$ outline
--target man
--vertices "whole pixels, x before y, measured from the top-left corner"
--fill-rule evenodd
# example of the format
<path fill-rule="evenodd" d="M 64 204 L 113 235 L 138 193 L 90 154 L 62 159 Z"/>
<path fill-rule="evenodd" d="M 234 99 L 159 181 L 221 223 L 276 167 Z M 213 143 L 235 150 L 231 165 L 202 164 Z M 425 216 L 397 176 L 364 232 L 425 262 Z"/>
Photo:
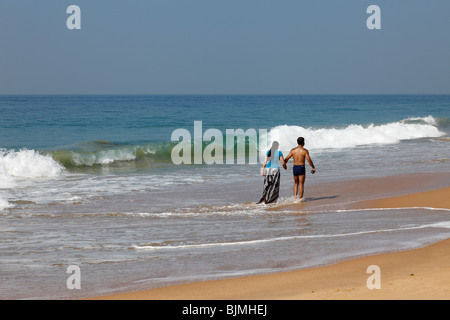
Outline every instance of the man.
<path fill-rule="evenodd" d="M 310 158 L 308 150 L 304 148 L 305 141 L 303 137 L 299 137 L 297 140 L 298 146 L 295 148 L 293 148 L 285 159 L 286 164 L 291 157 L 295 158 L 294 159 L 294 165 L 293 169 L 294 181 L 295 182 L 294 187 L 294 196 L 296 201 L 298 192 L 300 201 L 304 201 L 303 197 L 304 191 L 304 184 L 306 175 L 305 174 L 305 159 L 307 160 L 312 168 L 312 174 L 314 174 L 316 170 L 312 161 Z"/>

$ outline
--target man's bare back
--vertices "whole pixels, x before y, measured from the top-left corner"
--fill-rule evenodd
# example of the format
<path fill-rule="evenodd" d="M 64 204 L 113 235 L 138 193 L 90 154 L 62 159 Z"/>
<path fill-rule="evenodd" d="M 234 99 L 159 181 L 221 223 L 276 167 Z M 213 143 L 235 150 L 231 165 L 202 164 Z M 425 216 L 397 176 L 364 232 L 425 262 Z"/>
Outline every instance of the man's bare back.
<path fill-rule="evenodd" d="M 313 163 L 309 155 L 309 151 L 306 149 L 301 145 L 297 147 L 292 149 L 289 154 L 285 159 L 286 163 L 292 156 L 294 160 L 294 165 L 305 165 L 305 159 L 307 160 L 315 172 L 315 168 Z"/>
<path fill-rule="evenodd" d="M 290 154 L 292 158 L 293 156 L 294 161 L 294 165 L 305 165 L 305 160 L 308 154 L 308 153 L 307 149 L 303 148 L 302 146 L 298 146 L 298 147 L 292 149 L 289 154 L 288 156 L 288 158 Z"/>

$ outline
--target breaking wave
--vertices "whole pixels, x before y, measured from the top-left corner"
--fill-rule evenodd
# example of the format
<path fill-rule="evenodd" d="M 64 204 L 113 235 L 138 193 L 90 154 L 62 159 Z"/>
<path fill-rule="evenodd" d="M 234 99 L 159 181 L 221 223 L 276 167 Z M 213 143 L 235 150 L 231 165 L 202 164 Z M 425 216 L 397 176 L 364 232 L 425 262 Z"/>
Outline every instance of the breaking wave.
<path fill-rule="evenodd" d="M 65 172 L 65 168 L 50 156 L 43 155 L 34 150 L 25 150 L 27 149 L 16 151 L 12 150 L 0 149 L 0 190 L 6 190 L 15 188 L 20 182 L 20 180 L 37 179 L 58 177 Z M 14 207 L 14 205 L 10 203 L 0 194 L 0 211 L 5 210 L 3 209 Z"/>
<path fill-rule="evenodd" d="M 293 126 L 283 125 L 272 128 L 269 133 L 270 140 L 277 140 L 280 144 L 280 149 L 286 151 L 295 146 L 297 137 L 302 136 L 305 138 L 308 149 L 314 150 L 323 149 L 333 149 L 352 148 L 367 145 L 380 145 L 393 144 L 405 140 L 442 137 L 445 133 L 440 131 L 437 120 L 431 116 L 420 118 L 410 118 L 397 122 L 378 125 L 373 124 L 367 125 L 352 124 L 341 128 L 307 128 L 299 126 Z"/>
<path fill-rule="evenodd" d="M 38 151 L 25 149 L 17 151 L 13 150 L 0 149 L 0 188 L 10 188 L 13 183 L 14 185 L 14 178 L 38 178 L 55 177 L 61 175 L 64 171 L 64 167 L 50 156 L 41 154 Z"/>
<path fill-rule="evenodd" d="M 111 142 L 104 142 L 95 141 L 88 143 L 97 145 L 93 150 L 59 150 L 46 153 L 51 156 L 54 160 L 61 164 L 68 169 L 76 167 L 89 167 L 120 164 L 132 161 L 138 164 L 144 165 L 157 162 L 160 163 L 171 163 L 171 151 L 175 143 L 146 144 L 138 145 L 122 145 Z"/>
<path fill-rule="evenodd" d="M 67 170 L 90 167 L 121 167 L 131 166 L 135 168 L 140 166 L 144 167 L 154 164 L 167 164 L 172 163 L 171 155 L 173 147 L 181 142 L 163 142 L 133 145 L 121 144 L 105 141 L 92 141 L 76 145 L 68 150 L 40 151 L 23 149 L 18 151 L 12 150 L 0 149 L 0 187 L 14 182 L 8 177 L 29 178 L 52 177 L 60 175 Z M 281 150 L 287 151 L 296 146 L 296 137 L 304 136 L 309 150 L 319 150 L 352 148 L 365 145 L 381 145 L 397 143 L 403 140 L 426 138 L 438 138 L 446 135 L 440 129 L 440 123 L 448 123 L 442 119 L 436 119 L 431 116 L 420 118 L 410 118 L 397 122 L 378 125 L 373 124 L 367 125 L 356 124 L 338 128 L 307 128 L 299 126 L 280 125 L 267 130 L 255 140 L 249 139 L 245 136 L 238 136 L 230 147 L 226 144 L 227 140 L 225 134 L 221 146 L 225 156 L 226 149 L 234 148 L 236 154 L 238 144 L 245 143 L 245 149 L 249 152 L 250 148 L 264 153 L 272 140 L 279 141 Z M 203 141 L 203 149 L 207 146 L 218 142 Z"/>

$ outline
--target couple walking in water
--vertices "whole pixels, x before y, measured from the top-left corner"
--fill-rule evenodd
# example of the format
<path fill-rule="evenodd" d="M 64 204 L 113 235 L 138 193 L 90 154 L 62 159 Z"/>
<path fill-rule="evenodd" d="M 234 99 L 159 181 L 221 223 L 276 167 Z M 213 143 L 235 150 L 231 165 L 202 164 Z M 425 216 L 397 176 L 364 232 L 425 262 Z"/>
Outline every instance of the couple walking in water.
<path fill-rule="evenodd" d="M 312 168 L 312 173 L 315 174 L 315 168 L 309 154 L 308 150 L 304 148 L 305 141 L 303 137 L 299 137 L 297 140 L 298 147 L 292 149 L 286 158 L 285 158 L 280 150 L 278 150 L 279 145 L 278 141 L 274 141 L 270 150 L 266 154 L 265 160 L 263 165 L 262 174 L 264 177 L 264 184 L 263 195 L 258 203 L 265 202 L 266 204 L 271 203 L 277 200 L 279 195 L 280 179 L 280 170 L 278 164 L 280 160 L 284 169 L 287 170 L 287 163 L 292 157 L 294 160 L 293 172 L 294 182 L 294 199 L 297 200 L 297 196 L 300 201 L 303 201 L 304 185 L 306 174 L 305 167 L 305 163 L 307 160 Z"/>

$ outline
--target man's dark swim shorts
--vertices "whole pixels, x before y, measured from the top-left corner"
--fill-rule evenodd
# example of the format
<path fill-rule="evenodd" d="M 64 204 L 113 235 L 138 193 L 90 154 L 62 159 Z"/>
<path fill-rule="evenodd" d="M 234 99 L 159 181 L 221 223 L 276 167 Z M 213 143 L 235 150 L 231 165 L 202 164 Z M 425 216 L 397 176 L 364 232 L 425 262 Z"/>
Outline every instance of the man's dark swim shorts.
<path fill-rule="evenodd" d="M 293 168 L 293 174 L 294 176 L 298 176 L 305 175 L 305 166 L 303 165 L 294 165 Z"/>

